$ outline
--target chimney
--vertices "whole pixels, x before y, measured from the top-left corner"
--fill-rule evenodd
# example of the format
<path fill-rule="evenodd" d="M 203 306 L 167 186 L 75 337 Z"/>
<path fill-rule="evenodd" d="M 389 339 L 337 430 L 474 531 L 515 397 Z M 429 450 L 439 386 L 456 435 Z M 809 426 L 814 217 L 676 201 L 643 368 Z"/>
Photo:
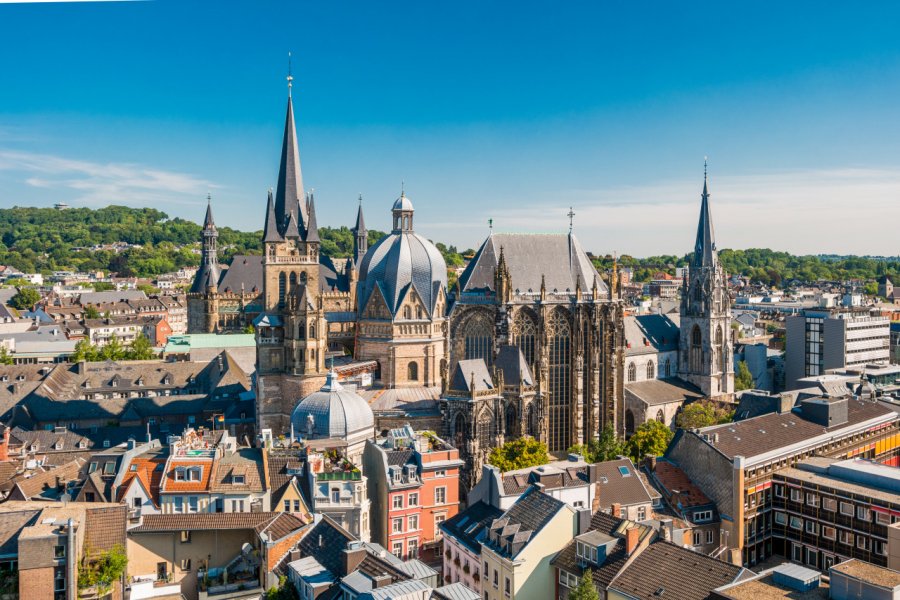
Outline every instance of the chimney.
<path fill-rule="evenodd" d="M 613 503 L 612 506 L 612 516 L 613 516 L 617 518 L 622 518 L 621 509 L 621 504 L 619 503 Z"/>
<path fill-rule="evenodd" d="M 648 469 L 651 473 L 655 472 L 656 465 L 657 461 L 657 456 L 648 456 L 645 460 L 645 464 Z"/>
<path fill-rule="evenodd" d="M 365 559 L 367 552 L 365 548 L 360 544 L 352 544 L 347 549 L 343 550 L 343 576 L 347 576 L 358 568 L 359 564 Z"/>
<path fill-rule="evenodd" d="M 636 549 L 638 545 L 640 537 L 640 531 L 637 527 L 633 527 L 625 531 L 626 535 L 625 539 L 626 545 L 626 555 L 631 556 Z"/>
<path fill-rule="evenodd" d="M 598 482 L 600 477 L 599 472 L 599 468 L 597 464 L 589 464 L 588 467 L 588 479 L 589 483 L 594 483 Z"/>
<path fill-rule="evenodd" d="M 372 589 L 378 589 L 384 587 L 391 584 L 392 580 L 391 576 L 387 574 L 375 575 L 377 576 L 372 577 Z"/>
<path fill-rule="evenodd" d="M 149 422 L 147 422 L 146 427 L 146 442 L 149 444 L 152 440 L 151 434 L 150 431 L 150 426 Z"/>

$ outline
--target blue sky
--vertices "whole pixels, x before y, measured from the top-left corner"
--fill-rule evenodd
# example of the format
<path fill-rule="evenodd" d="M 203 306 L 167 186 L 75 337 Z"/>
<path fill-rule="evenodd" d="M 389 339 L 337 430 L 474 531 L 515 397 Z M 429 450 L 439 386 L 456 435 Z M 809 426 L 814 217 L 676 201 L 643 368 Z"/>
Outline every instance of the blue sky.
<path fill-rule="evenodd" d="M 217 222 L 244 229 L 261 228 L 267 188 L 275 184 L 285 105 L 286 52 L 294 52 L 294 92 L 305 184 L 315 189 L 320 224 L 352 224 L 358 194 L 362 192 L 369 227 L 388 228 L 390 206 L 403 180 L 417 210 L 417 229 L 432 238 L 461 246 L 476 246 L 486 234 L 489 217 L 501 231 L 566 231 L 568 206 L 575 206 L 575 229 L 589 251 L 644 255 L 689 252 L 699 203 L 704 155 L 709 156 L 713 208 L 719 247 L 769 247 L 797 252 L 899 254 L 896 230 L 900 209 L 900 5 L 895 3 L 505 2 L 345 2 L 155 0 L 144 2 L 0 4 L 0 206 L 54 204 L 156 206 L 171 215 L 201 220 L 207 191 L 212 191 Z"/>

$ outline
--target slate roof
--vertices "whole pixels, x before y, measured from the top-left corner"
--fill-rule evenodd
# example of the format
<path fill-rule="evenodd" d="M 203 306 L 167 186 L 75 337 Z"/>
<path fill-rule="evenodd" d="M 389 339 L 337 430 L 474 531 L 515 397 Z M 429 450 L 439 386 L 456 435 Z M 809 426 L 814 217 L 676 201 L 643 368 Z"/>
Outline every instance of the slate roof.
<path fill-rule="evenodd" d="M 24 527 L 32 525 L 40 513 L 40 509 L 29 509 L 27 510 L 4 512 L 0 512 L 0 556 L 11 555 L 18 555 L 18 540 L 19 534 Z"/>
<path fill-rule="evenodd" d="M 519 347 L 511 345 L 505 345 L 500 347 L 497 358 L 494 365 L 502 371 L 505 386 L 517 386 L 520 382 L 526 386 L 530 386 L 534 385 L 534 378 L 524 355 Z"/>
<path fill-rule="evenodd" d="M 598 479 L 596 484 L 599 506 L 601 510 L 609 510 L 614 503 L 626 506 L 652 502 L 652 496 L 645 486 L 642 479 L 630 459 L 625 458 L 594 464 Z"/>
<path fill-rule="evenodd" d="M 480 600 L 479 594 L 467 587 L 462 582 L 457 582 L 440 587 L 434 589 L 432 593 L 432 600 Z"/>
<path fill-rule="evenodd" d="M 590 292 L 596 279 L 601 296 L 607 295 L 607 288 L 574 234 L 548 234 L 492 233 L 481 246 L 460 277 L 460 287 L 463 292 L 481 292 L 488 290 L 494 292 L 494 277 L 500 254 L 501 248 L 510 274 L 512 289 L 522 293 L 539 293 L 543 276 L 548 294 L 554 291 L 574 293 L 580 277 L 582 292 Z"/>
<path fill-rule="evenodd" d="M 299 454 L 295 455 L 269 453 L 267 458 L 269 482 L 268 483 L 273 501 L 279 499 L 290 482 L 293 477 L 297 477 L 299 487 L 302 477 L 299 475 L 291 475 L 288 471 L 288 466 L 295 466 L 298 470 L 302 468 L 303 460 Z"/>
<path fill-rule="evenodd" d="M 678 350 L 680 331 L 680 316 L 676 314 L 649 314 L 649 315 L 624 316 L 623 322 L 626 346 L 625 355 L 629 356 Z"/>
<path fill-rule="evenodd" d="M 544 465 L 540 467 L 533 467 L 507 472 L 502 475 L 503 490 L 506 495 L 520 494 L 529 488 L 535 481 L 543 484 L 545 489 L 559 489 L 569 487 L 578 487 L 588 485 L 587 465 L 571 466 Z"/>
<path fill-rule="evenodd" d="M 228 269 L 223 272 L 218 285 L 219 292 L 232 293 L 239 293 L 243 291 L 248 294 L 261 294 L 263 289 L 263 257 L 256 255 L 235 255 Z"/>
<path fill-rule="evenodd" d="M 635 557 L 633 561 L 614 578 L 609 587 L 641 600 L 656 600 L 660 598 L 677 598 L 681 600 L 706 600 L 714 589 L 737 580 L 744 570 L 740 567 L 707 556 L 665 541 L 655 541 Z"/>
<path fill-rule="evenodd" d="M 450 390 L 471 393 L 473 380 L 475 391 L 484 391 L 494 389 L 494 384 L 484 359 L 467 359 L 458 361 L 453 373 L 449 387 Z"/>
<path fill-rule="evenodd" d="M 500 517 L 496 519 L 491 523 L 485 543 L 501 556 L 514 559 L 558 512 L 565 509 L 567 505 L 560 500 L 541 492 L 535 488 L 531 488 L 524 494 Z M 521 544 L 518 548 L 514 546 Z"/>
<path fill-rule="evenodd" d="M 708 436 L 718 434 L 718 442 L 706 441 L 731 461 L 735 455 L 741 455 L 749 459 L 782 449 L 797 443 L 809 441 L 817 436 L 836 435 L 845 430 L 852 430 L 869 421 L 890 422 L 900 418 L 893 409 L 880 403 L 855 400 L 851 398 L 847 400 L 848 404 L 848 422 L 828 428 L 802 417 L 802 412 L 798 409 L 785 413 L 772 413 L 741 421 L 703 428 L 700 433 Z M 698 435 L 681 429 L 682 435 Z"/>
<path fill-rule="evenodd" d="M 30 453 L 33 446 L 36 452 L 71 451 L 82 450 L 90 447 L 94 444 L 86 437 L 68 429 L 58 433 L 53 430 L 41 430 L 27 431 L 15 426 L 11 432 L 9 444 L 10 450 L 17 448 L 23 448 Z"/>
<path fill-rule="evenodd" d="M 343 552 L 347 547 L 348 543 L 355 540 L 354 536 L 338 525 L 327 516 L 323 516 L 321 520 L 304 536 L 299 545 L 299 549 L 304 556 L 312 556 L 329 571 L 336 576 L 342 575 L 343 565 Z"/>
<path fill-rule="evenodd" d="M 480 542 L 484 539 L 485 532 L 492 522 L 502 516 L 503 511 L 495 506 L 479 501 L 453 517 L 443 522 L 440 527 L 447 535 L 451 536 L 467 547 L 471 551 L 477 555 L 481 552 Z"/>
<path fill-rule="evenodd" d="M 687 402 L 705 397 L 696 386 L 679 379 L 672 378 L 670 379 L 655 379 L 636 382 L 626 383 L 624 387 L 626 394 L 649 406 L 654 406 L 678 402 Z"/>

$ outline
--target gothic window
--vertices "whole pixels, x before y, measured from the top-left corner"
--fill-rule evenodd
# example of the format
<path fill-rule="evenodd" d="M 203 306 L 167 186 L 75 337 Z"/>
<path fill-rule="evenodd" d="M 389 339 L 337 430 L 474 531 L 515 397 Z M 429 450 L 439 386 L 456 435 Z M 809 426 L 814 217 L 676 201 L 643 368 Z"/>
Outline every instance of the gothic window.
<path fill-rule="evenodd" d="M 416 318 L 420 320 L 424 318 L 424 315 L 423 310 L 421 306 L 417 306 L 416 311 Z"/>
<path fill-rule="evenodd" d="M 305 285 L 307 284 L 308 278 L 307 273 L 305 272 L 301 272 L 300 275 L 299 280 L 300 284 Z"/>
<path fill-rule="evenodd" d="M 470 317 L 463 326 L 462 330 L 462 334 L 464 341 L 465 359 L 483 359 L 488 366 L 492 365 L 493 351 L 493 324 L 488 316 L 484 312 L 479 312 Z"/>
<path fill-rule="evenodd" d="M 298 326 L 298 333 L 297 335 L 298 339 L 305 339 L 306 335 L 306 327 L 305 323 L 301 322 Z"/>
<path fill-rule="evenodd" d="M 691 372 L 698 373 L 702 371 L 702 335 L 699 326 L 695 325 L 692 330 L 691 339 L 690 356 L 689 363 Z"/>
<path fill-rule="evenodd" d="M 278 304 L 280 308 L 283 308 L 285 303 L 286 289 L 286 278 L 285 273 L 279 273 L 278 282 Z"/>
<path fill-rule="evenodd" d="M 506 436 L 518 436 L 517 428 L 517 412 L 514 404 L 510 403 L 507 407 L 505 413 L 505 428 L 504 432 Z"/>
<path fill-rule="evenodd" d="M 524 422 L 526 430 L 522 433 L 528 435 L 535 436 L 536 432 L 535 413 L 532 402 L 525 407 L 524 416 Z"/>
<path fill-rule="evenodd" d="M 661 423 L 665 423 L 665 419 L 664 414 L 662 409 L 659 409 L 656 416 L 656 421 L 660 422 Z"/>
<path fill-rule="evenodd" d="M 403 318 L 409 321 L 412 317 L 411 307 L 407 306 L 404 306 L 403 311 Z"/>
<path fill-rule="evenodd" d="M 533 365 L 535 357 L 535 343 L 537 336 L 537 327 L 534 321 L 526 311 L 520 310 L 514 319 L 511 332 L 512 343 L 520 349 L 528 365 Z"/>
<path fill-rule="evenodd" d="M 486 409 L 479 414 L 476 425 L 477 429 L 476 434 L 481 449 L 489 449 L 495 446 L 495 420 L 492 412 Z"/>
<path fill-rule="evenodd" d="M 671 377 L 671 360 L 667 357 L 664 364 L 664 373 L 666 378 Z"/>
<path fill-rule="evenodd" d="M 627 370 L 627 376 L 628 382 L 636 382 L 636 367 L 634 363 L 629 363 Z"/>
<path fill-rule="evenodd" d="M 695 281 L 694 294 L 694 298 L 695 302 L 700 303 L 701 301 L 702 295 L 701 297 L 702 291 L 700 285 L 696 284 L 696 282 Z"/>
<path fill-rule="evenodd" d="M 652 360 L 648 360 L 646 367 L 646 376 L 649 381 L 655 378 L 655 366 Z"/>
<path fill-rule="evenodd" d="M 316 335 L 316 330 L 314 325 L 310 324 L 308 331 L 309 331 L 309 338 L 314 339 L 315 339 Z"/>
<path fill-rule="evenodd" d="M 635 429 L 635 420 L 633 412 L 629 408 L 625 413 L 625 423 L 626 435 L 630 435 L 634 433 Z"/>
<path fill-rule="evenodd" d="M 570 445 L 571 383 L 571 367 L 570 363 L 571 343 L 571 329 L 565 314 L 560 310 L 556 310 L 549 319 L 547 326 L 549 349 L 549 435 L 548 444 L 550 452 L 560 452 L 564 450 Z"/>
<path fill-rule="evenodd" d="M 408 381 L 418 381 L 418 363 L 414 361 L 409 363 L 408 364 Z"/>
<path fill-rule="evenodd" d="M 289 279 L 290 285 L 289 289 L 292 293 L 296 288 L 297 284 L 297 274 L 293 272 L 290 275 Z"/>
<path fill-rule="evenodd" d="M 722 347 L 721 346 L 723 342 L 723 334 L 721 326 L 717 326 L 716 335 L 715 339 L 717 348 L 718 347 Z"/>
<path fill-rule="evenodd" d="M 465 417 L 463 413 L 458 413 L 455 418 L 454 425 L 453 435 L 456 447 L 460 449 L 465 448 L 465 445 L 467 437 L 467 429 Z"/>

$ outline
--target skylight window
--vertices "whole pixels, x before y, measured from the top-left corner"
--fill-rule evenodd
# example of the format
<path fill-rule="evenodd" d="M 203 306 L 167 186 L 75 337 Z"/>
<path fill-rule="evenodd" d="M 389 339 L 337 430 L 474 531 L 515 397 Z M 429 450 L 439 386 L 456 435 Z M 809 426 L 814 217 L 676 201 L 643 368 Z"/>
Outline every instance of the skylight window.
<path fill-rule="evenodd" d="M 630 477 L 631 475 L 630 470 L 625 466 L 619 466 L 618 469 L 622 477 Z"/>

